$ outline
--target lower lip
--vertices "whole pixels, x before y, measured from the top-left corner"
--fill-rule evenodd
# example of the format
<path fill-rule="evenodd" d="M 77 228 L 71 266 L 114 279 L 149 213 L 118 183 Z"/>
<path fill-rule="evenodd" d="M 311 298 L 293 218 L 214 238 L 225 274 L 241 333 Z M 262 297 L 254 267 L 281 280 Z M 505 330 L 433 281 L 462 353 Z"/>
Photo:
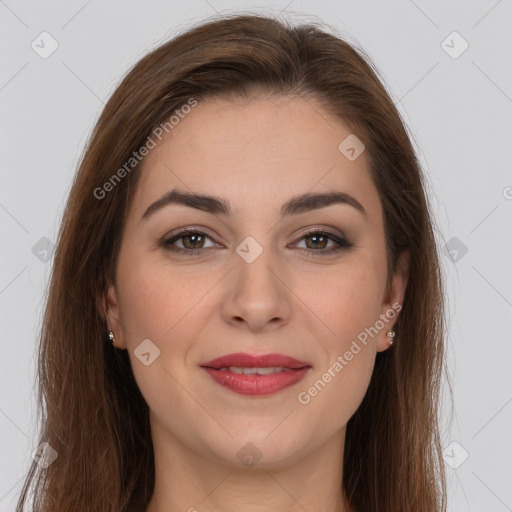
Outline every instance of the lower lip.
<path fill-rule="evenodd" d="M 307 367 L 286 372 L 278 372 L 267 375 L 261 375 L 255 374 L 249 375 L 239 374 L 228 370 L 224 371 L 203 367 L 210 376 L 219 384 L 239 394 L 246 395 L 259 396 L 272 394 L 297 383 L 305 377 L 310 367 Z"/>

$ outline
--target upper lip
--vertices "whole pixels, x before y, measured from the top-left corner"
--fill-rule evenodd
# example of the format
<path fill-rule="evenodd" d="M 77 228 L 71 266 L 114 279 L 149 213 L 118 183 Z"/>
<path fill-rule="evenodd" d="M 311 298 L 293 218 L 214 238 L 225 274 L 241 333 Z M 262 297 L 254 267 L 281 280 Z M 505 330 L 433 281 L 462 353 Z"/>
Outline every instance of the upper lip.
<path fill-rule="evenodd" d="M 310 366 L 309 363 L 301 361 L 293 357 L 281 354 L 273 354 L 253 355 L 246 353 L 232 353 L 214 359 L 199 366 L 212 368 L 216 369 L 228 367 L 236 367 L 249 368 L 256 367 L 260 368 L 271 367 L 278 367 L 294 369 L 298 369 Z"/>

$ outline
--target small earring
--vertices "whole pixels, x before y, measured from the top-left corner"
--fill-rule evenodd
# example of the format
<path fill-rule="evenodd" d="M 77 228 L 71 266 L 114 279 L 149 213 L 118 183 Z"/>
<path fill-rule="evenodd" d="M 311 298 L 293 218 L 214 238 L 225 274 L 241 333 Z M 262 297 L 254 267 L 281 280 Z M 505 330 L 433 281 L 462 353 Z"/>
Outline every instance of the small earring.
<path fill-rule="evenodd" d="M 390 346 L 393 345 L 394 340 L 393 339 L 396 333 L 394 330 L 389 330 L 386 334 L 390 339 L 388 341 L 388 342 Z"/>
<path fill-rule="evenodd" d="M 114 334 L 112 330 L 110 330 L 108 334 L 109 341 L 114 348 L 118 348 L 115 343 L 115 339 Z"/>

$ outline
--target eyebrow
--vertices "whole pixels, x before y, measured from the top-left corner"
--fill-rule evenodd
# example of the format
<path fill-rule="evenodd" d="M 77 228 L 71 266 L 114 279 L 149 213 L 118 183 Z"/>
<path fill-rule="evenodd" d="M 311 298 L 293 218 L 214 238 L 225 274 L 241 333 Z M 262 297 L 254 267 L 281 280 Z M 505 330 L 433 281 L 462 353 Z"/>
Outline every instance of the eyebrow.
<path fill-rule="evenodd" d="M 218 197 L 173 189 L 165 194 L 147 208 L 141 218 L 141 221 L 147 219 L 158 211 L 171 204 L 175 204 L 185 206 L 213 214 L 227 215 L 228 216 L 232 215 L 232 209 L 229 201 Z M 359 201 L 350 195 L 343 192 L 333 191 L 326 193 L 308 193 L 294 197 L 281 207 L 281 218 L 288 215 L 295 215 L 326 207 L 335 204 L 346 204 L 356 208 L 366 219 L 368 216 L 367 212 Z"/>

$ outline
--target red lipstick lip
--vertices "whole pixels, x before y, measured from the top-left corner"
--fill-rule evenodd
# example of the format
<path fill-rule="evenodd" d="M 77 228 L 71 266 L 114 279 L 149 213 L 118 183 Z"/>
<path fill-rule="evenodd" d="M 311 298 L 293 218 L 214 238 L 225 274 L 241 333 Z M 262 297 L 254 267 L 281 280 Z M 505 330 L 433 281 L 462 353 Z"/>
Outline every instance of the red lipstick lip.
<path fill-rule="evenodd" d="M 284 370 L 275 373 L 263 375 L 255 374 L 248 375 L 235 373 L 229 370 L 220 370 L 208 367 L 202 367 L 210 376 L 213 380 L 225 388 L 241 395 L 247 395 L 255 397 L 269 395 L 271 395 L 296 384 L 302 380 L 311 369 L 311 367 L 305 367 L 298 369 L 284 371 Z"/>
<path fill-rule="evenodd" d="M 300 361 L 293 357 L 275 353 L 259 355 L 253 355 L 246 353 L 232 353 L 214 359 L 205 363 L 200 364 L 201 367 L 217 369 L 228 367 L 236 367 L 251 368 L 258 367 L 262 368 L 269 367 L 280 367 L 292 369 L 299 369 L 312 366 L 309 363 Z"/>

